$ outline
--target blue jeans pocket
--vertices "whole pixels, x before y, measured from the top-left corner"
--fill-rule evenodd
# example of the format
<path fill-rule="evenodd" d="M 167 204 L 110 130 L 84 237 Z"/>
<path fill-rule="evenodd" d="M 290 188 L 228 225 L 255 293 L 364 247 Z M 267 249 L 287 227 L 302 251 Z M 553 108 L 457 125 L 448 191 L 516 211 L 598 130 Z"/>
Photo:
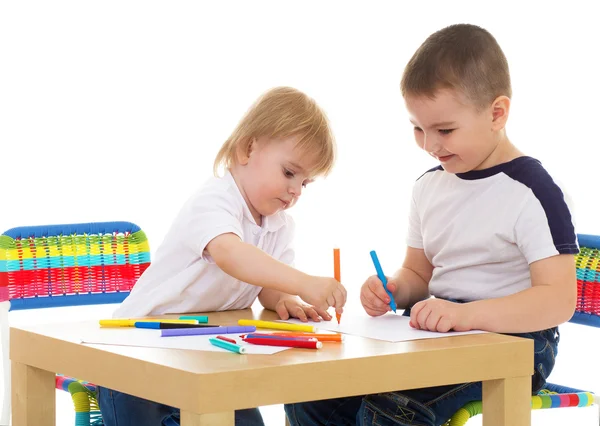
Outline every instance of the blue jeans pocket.
<path fill-rule="evenodd" d="M 429 426 L 434 424 L 435 418 L 435 414 L 427 407 L 423 403 L 399 393 L 392 392 L 387 393 L 368 395 L 363 399 L 361 410 L 359 412 L 362 416 L 360 424 L 380 426 L 402 425 L 421 426 Z"/>

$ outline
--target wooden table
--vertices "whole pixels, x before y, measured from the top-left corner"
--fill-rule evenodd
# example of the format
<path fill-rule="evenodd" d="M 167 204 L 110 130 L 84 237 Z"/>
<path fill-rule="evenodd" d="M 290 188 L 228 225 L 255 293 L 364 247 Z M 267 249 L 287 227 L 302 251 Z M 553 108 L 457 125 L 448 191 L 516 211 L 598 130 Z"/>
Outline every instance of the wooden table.
<path fill-rule="evenodd" d="M 10 355 L 12 362 L 12 410 L 14 426 L 32 425 L 43 426 L 55 424 L 55 373 L 60 373 L 151 400 L 181 408 L 181 426 L 214 425 L 234 425 L 234 410 L 276 404 L 298 402 L 483 380 L 483 426 L 530 426 L 531 377 L 533 370 L 533 341 L 496 334 L 478 334 L 409 342 L 391 343 L 348 335 L 342 344 L 326 343 L 321 350 L 292 349 L 272 355 L 243 355 L 186 350 L 79 344 L 80 329 L 99 326 L 94 322 L 61 325 L 50 332 L 33 331 L 34 327 L 10 328 Z M 239 318 L 275 319 L 276 313 L 260 310 L 245 310 L 210 314 L 211 323 L 226 325 L 236 324 Z"/>

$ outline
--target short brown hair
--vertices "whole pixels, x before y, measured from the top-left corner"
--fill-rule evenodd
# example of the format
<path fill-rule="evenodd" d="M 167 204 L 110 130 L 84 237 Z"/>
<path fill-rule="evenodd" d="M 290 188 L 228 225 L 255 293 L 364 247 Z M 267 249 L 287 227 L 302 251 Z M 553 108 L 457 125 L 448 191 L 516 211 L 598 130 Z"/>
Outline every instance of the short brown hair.
<path fill-rule="evenodd" d="M 496 98 L 503 95 L 510 98 L 512 93 L 508 63 L 502 50 L 494 37 L 486 30 L 475 25 L 465 24 L 457 24 L 442 29 L 429 36 L 417 50 L 408 63 L 402 76 L 401 87 L 402 95 L 423 95 L 433 98 L 439 89 L 452 89 L 461 93 L 478 108 L 486 107 Z"/>
<path fill-rule="evenodd" d="M 238 150 L 247 150 L 253 139 L 265 136 L 271 138 L 284 138 L 292 136 L 299 136 L 298 148 L 310 153 L 317 159 L 313 172 L 318 176 L 328 174 L 334 166 L 336 152 L 335 141 L 326 115 L 314 100 L 299 90 L 289 87 L 277 87 L 268 91 L 260 97 L 248 111 L 233 132 L 220 149 L 214 161 L 214 173 L 218 176 L 218 171 L 221 166 L 228 168 L 235 164 Z"/>

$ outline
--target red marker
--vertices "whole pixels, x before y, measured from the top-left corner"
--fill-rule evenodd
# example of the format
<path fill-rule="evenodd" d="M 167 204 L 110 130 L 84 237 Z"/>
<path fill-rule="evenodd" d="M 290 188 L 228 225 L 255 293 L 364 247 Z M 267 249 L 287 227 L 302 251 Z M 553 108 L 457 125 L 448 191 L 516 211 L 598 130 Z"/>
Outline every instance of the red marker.
<path fill-rule="evenodd" d="M 220 336 L 220 335 L 216 337 L 218 339 L 235 344 L 237 344 L 237 342 L 233 339 L 224 336 Z"/>
<path fill-rule="evenodd" d="M 322 347 L 322 343 L 318 341 L 310 341 L 286 339 L 264 338 L 245 338 L 244 341 L 252 344 L 274 346 L 283 346 L 288 347 L 299 348 L 318 349 Z"/>

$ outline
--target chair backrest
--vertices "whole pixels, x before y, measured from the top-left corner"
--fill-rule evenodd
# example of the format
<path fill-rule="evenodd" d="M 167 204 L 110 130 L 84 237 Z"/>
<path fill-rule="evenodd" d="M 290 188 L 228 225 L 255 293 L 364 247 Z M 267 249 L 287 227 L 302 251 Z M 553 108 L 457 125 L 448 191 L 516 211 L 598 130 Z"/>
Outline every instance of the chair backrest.
<path fill-rule="evenodd" d="M 11 228 L 0 236 L 0 302 L 10 300 L 10 310 L 80 305 L 119 303 L 125 299 L 140 276 L 150 264 L 149 246 L 145 233 L 135 224 L 128 222 L 103 222 Z"/>
<path fill-rule="evenodd" d="M 584 234 L 578 234 L 578 239 L 580 247 L 580 252 L 575 258 L 577 273 L 577 283 L 578 291 L 576 311 L 570 322 L 597 327 L 600 327 L 600 236 Z"/>

